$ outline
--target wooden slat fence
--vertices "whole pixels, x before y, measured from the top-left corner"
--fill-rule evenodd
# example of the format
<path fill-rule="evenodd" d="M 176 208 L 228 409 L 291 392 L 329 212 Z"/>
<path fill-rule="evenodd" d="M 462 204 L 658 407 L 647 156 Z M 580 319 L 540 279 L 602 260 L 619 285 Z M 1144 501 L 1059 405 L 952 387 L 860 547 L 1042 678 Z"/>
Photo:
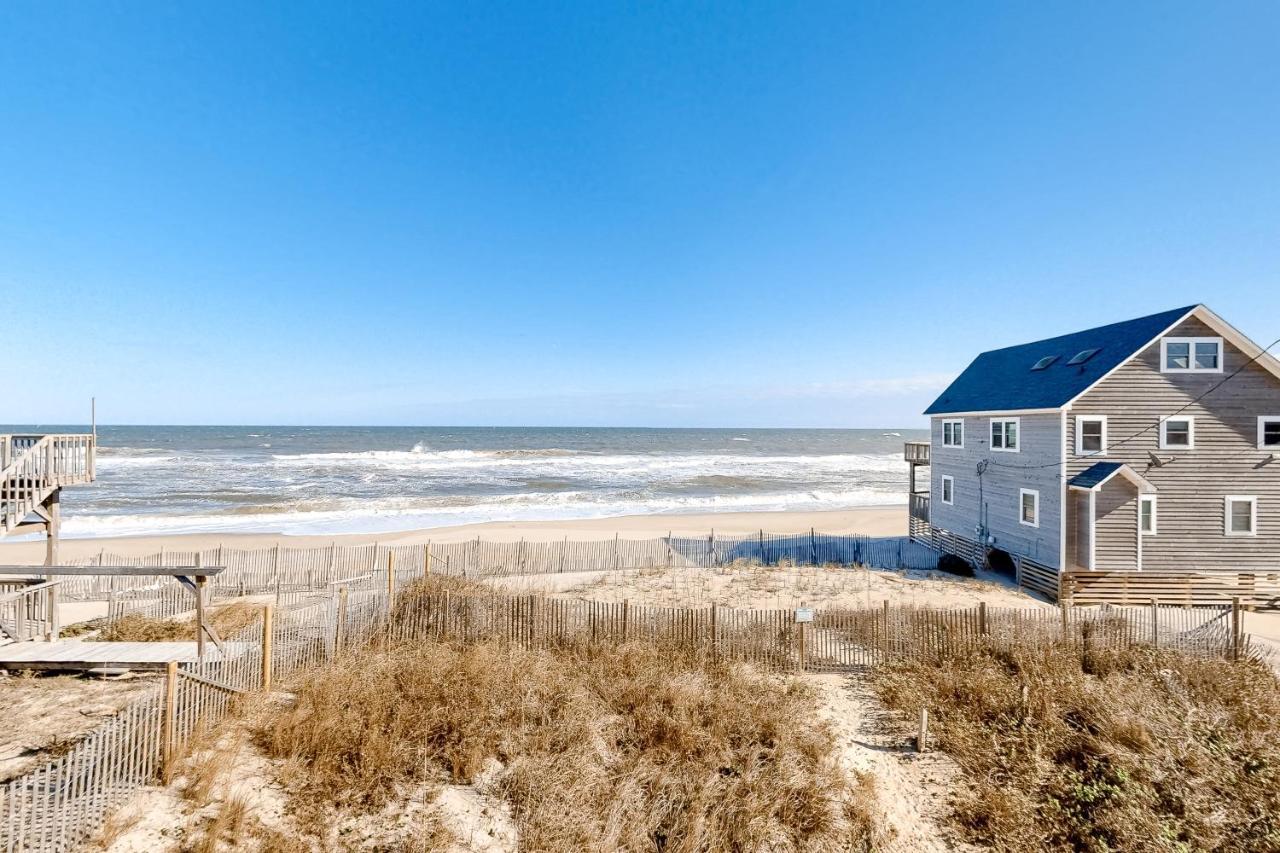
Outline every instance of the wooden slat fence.
<path fill-rule="evenodd" d="M 323 596 L 334 581 L 381 570 L 390 557 L 399 571 L 417 575 L 426 570 L 475 578 L 641 569 L 654 567 L 719 568 L 748 563 L 767 565 L 855 565 L 886 569 L 935 569 L 939 553 L 932 545 L 905 537 L 877 537 L 825 534 L 814 531 L 800 534 L 759 533 L 737 536 L 678 537 L 507 543 L 476 541 L 388 546 L 378 544 L 300 548 L 278 547 L 239 549 L 220 546 L 199 551 L 167 550 L 137 558 L 102 551 L 91 559 L 77 561 L 83 565 L 200 565 L 225 567 L 208 585 L 212 603 L 245 595 L 273 594 L 279 607 Z M 90 576 L 64 578 L 59 594 L 65 600 L 107 600 L 110 621 L 131 611 L 157 617 L 174 616 L 191 610 L 192 600 L 167 576 Z"/>
<path fill-rule="evenodd" d="M 66 850 L 82 844 L 111 812 L 141 788 L 163 778 L 167 757 L 179 755 L 206 729 L 224 717 L 237 693 L 258 690 L 269 676 L 280 680 L 323 665 L 345 650 L 369 642 L 403 642 L 425 639 L 468 643 L 494 641 L 533 647 L 615 642 L 674 643 L 686 649 L 785 671 L 849 670 L 907 658 L 949 656 L 974 647 L 1064 643 L 1083 649 L 1156 645 L 1213 657 L 1238 657 L 1250 652 L 1237 607 L 1103 607 L 924 609 L 891 606 L 813 611 L 811 621 L 798 621 L 798 611 L 663 607 L 514 595 L 496 589 L 479 592 L 403 591 L 426 573 L 427 561 L 420 545 L 344 552 L 312 548 L 307 594 L 272 615 L 268 632 L 259 621 L 228 638 L 245 650 L 224 660 L 174 667 L 174 675 L 125 708 L 54 761 L 0 785 L 0 849 L 9 852 Z M 281 553 L 243 575 L 259 588 L 281 588 L 292 556 Z M 716 559 L 743 552 L 745 541 L 737 541 Z M 287 572 L 300 588 L 303 562 Z M 762 548 L 787 549 L 766 539 Z M 443 570 L 432 555 L 431 571 Z"/>
<path fill-rule="evenodd" d="M 1280 608 L 1280 568 L 1273 571 L 1133 571 L 1068 571 L 1063 578 L 1063 594 L 1080 604 L 1144 604 L 1155 598 L 1163 603 L 1193 606 L 1220 605 L 1238 597 L 1246 606 L 1269 609 Z"/>

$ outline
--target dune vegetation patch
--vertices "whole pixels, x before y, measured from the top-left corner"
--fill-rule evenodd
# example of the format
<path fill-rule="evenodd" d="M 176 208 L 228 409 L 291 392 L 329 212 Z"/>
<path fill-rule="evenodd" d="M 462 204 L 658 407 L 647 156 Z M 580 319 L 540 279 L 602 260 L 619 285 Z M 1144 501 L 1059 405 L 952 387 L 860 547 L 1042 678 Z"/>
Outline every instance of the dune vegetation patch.
<path fill-rule="evenodd" d="M 974 649 L 927 661 L 902 662 L 877 669 L 873 683 L 882 701 L 911 720 L 921 707 L 929 709 L 936 744 L 955 758 L 967 780 L 954 797 L 954 818 L 970 841 L 1002 850 L 1045 849 L 1099 851 L 1280 850 L 1280 684 L 1266 666 L 1253 662 L 1228 662 L 1151 649 L 1089 653 L 1068 645 L 1027 645 L 1003 649 Z"/>
<path fill-rule="evenodd" d="M 127 614 L 117 619 L 92 639 L 100 641 L 157 642 L 195 640 L 195 616 L 176 619 L 144 616 L 140 614 Z M 206 614 L 206 620 L 222 638 L 227 638 L 254 622 L 261 616 L 263 606 L 240 602 L 233 602 L 210 610 Z"/>
<path fill-rule="evenodd" d="M 415 641 L 383 651 L 358 650 L 290 685 L 297 698 L 257 727 L 258 746 L 284 769 L 300 823 L 315 832 L 332 811 L 378 813 L 402 791 L 427 784 L 470 784 L 505 803 L 518 828 L 521 851 L 866 850 L 872 843 L 874 802 L 869 778 L 848 778 L 835 761 L 833 735 L 817 718 L 813 691 L 796 681 L 754 671 L 746 666 L 692 657 L 676 649 L 624 644 L 531 650 L 493 642 L 470 645 Z"/>

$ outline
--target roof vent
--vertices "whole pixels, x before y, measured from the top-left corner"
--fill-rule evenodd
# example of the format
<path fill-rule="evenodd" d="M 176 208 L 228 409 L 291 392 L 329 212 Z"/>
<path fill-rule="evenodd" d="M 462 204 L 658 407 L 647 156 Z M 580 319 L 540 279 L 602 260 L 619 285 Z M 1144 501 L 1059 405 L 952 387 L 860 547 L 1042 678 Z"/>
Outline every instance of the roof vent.
<path fill-rule="evenodd" d="M 1067 362 L 1068 365 L 1077 365 L 1082 364 L 1088 361 L 1101 350 L 1099 348 L 1091 348 L 1080 351 Z"/>
<path fill-rule="evenodd" d="M 1035 363 L 1031 369 L 1034 371 L 1044 370 L 1053 364 L 1058 359 L 1057 355 L 1043 357 Z"/>

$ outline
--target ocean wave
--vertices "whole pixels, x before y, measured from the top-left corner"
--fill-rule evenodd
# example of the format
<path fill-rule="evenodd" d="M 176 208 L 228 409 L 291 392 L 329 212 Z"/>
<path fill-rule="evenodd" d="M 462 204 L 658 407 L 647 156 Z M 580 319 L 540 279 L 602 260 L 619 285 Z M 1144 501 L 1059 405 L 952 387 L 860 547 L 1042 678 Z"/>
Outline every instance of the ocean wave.
<path fill-rule="evenodd" d="M 808 491 L 754 495 L 662 496 L 627 500 L 615 495 L 598 495 L 587 492 L 517 494 L 445 504 L 424 503 L 423 499 L 390 498 L 379 501 L 340 501 L 334 505 L 306 510 L 272 511 L 169 515 L 153 514 L 74 516 L 64 522 L 64 535 L 74 538 L 182 533 L 267 532 L 301 535 L 325 534 L 334 532 L 363 533 L 391 532 L 492 521 L 529 521 L 653 514 L 817 510 L 903 504 L 905 496 L 872 489 L 857 489 L 842 491 Z"/>

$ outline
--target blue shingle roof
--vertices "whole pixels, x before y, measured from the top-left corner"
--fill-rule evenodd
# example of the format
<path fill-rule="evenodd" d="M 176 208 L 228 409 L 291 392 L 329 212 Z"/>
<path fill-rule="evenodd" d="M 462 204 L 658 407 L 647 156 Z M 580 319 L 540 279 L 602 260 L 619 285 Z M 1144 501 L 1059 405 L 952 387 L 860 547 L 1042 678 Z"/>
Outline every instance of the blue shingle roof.
<path fill-rule="evenodd" d="M 1103 482 L 1117 471 L 1123 467 L 1123 463 L 1115 462 L 1098 462 L 1075 476 L 1068 482 L 1068 486 L 1091 489 Z"/>
<path fill-rule="evenodd" d="M 1190 306 L 1058 337 L 982 353 L 965 370 L 925 411 L 926 415 L 966 412 L 1059 408 L 1077 396 L 1108 372 L 1126 360 L 1197 306 Z M 1066 364 L 1076 353 L 1098 347 L 1099 352 L 1083 364 L 1071 365 Z M 1060 357 L 1045 369 L 1035 371 L 1031 369 L 1041 358 L 1054 355 Z"/>

